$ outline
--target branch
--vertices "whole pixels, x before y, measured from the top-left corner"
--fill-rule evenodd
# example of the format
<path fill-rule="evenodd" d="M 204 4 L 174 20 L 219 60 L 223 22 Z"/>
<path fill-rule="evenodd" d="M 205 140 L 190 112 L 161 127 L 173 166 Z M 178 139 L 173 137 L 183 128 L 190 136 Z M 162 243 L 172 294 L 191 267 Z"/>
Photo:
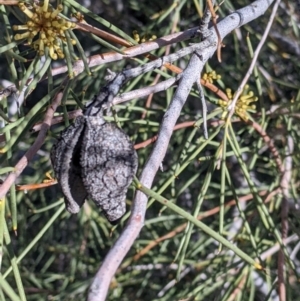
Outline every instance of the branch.
<path fill-rule="evenodd" d="M 211 29 L 212 34 L 209 38 L 210 46 L 200 50 L 191 57 L 190 61 L 181 78 L 173 99 L 163 118 L 158 137 L 152 152 L 143 170 L 139 179 L 142 185 L 151 188 L 154 178 L 159 167 L 165 156 L 174 127 L 191 89 L 193 84 L 198 80 L 201 72 L 207 60 L 215 53 L 218 37 L 214 29 Z M 107 255 L 97 273 L 91 285 L 88 297 L 88 301 L 98 301 L 105 300 L 111 280 L 123 259 L 133 244 L 143 226 L 147 204 L 147 196 L 140 191 L 137 191 L 134 200 L 130 218 L 124 230 L 112 248 Z M 218 25 L 219 32 L 222 39 L 233 30 L 251 21 L 264 14 L 273 1 L 258 0 L 254 2 L 250 5 L 233 13 L 221 21 Z M 199 44 L 204 45 L 206 41 Z"/>

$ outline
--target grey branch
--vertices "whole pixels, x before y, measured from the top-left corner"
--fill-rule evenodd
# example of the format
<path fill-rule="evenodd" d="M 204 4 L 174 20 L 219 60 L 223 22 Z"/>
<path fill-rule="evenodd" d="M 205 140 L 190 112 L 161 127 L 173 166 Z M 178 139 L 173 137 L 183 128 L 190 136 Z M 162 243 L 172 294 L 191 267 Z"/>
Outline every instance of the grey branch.
<path fill-rule="evenodd" d="M 198 44 L 207 46 L 198 51 L 198 55 L 192 55 L 189 63 L 186 69 L 184 70 L 174 97 L 167 111 L 164 116 L 159 132 L 158 138 L 151 154 L 142 172 L 139 180 L 146 187 L 151 188 L 152 183 L 158 169 L 165 156 L 173 130 L 173 128 L 189 94 L 193 84 L 198 80 L 201 72 L 205 63 L 215 53 L 217 42 L 217 33 L 211 28 L 212 34 L 209 38 L 210 45 L 207 45 L 207 40 Z M 120 264 L 134 242 L 144 224 L 144 220 L 148 199 L 146 195 L 139 191 L 137 191 L 129 220 L 124 230 L 104 260 L 95 277 L 89 291 L 88 301 L 100 301 L 105 300 L 111 280 Z M 222 20 L 218 25 L 219 32 L 222 39 L 233 30 L 255 19 L 264 14 L 273 1 L 260 0 L 254 2 L 248 6 L 237 11 Z"/>

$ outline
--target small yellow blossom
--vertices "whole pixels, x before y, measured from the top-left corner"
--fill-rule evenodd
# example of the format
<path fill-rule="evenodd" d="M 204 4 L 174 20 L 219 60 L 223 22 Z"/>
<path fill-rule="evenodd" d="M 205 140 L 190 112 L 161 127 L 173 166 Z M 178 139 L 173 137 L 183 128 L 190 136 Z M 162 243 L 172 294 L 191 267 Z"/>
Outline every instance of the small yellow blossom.
<path fill-rule="evenodd" d="M 218 74 L 214 71 L 212 71 L 208 73 L 204 73 L 202 76 L 202 78 L 203 80 L 212 84 L 213 82 L 213 80 L 217 80 L 221 79 L 221 75 Z"/>
<path fill-rule="evenodd" d="M 66 42 L 65 31 L 76 27 L 75 23 L 68 21 L 58 15 L 63 10 L 63 6 L 61 4 L 55 9 L 49 4 L 49 0 L 43 1 L 45 2 L 33 3 L 31 7 L 27 7 L 22 1 L 18 4 L 20 9 L 26 14 L 29 19 L 24 25 L 17 25 L 13 26 L 13 30 L 21 30 L 26 32 L 21 34 L 19 33 L 14 36 L 15 40 L 27 39 L 27 43 L 34 49 L 37 51 L 40 56 L 45 55 L 45 48 L 48 48 L 50 57 L 55 60 L 58 58 L 64 58 L 64 56 L 61 43 Z M 73 39 L 72 44 L 76 43 Z"/>
<path fill-rule="evenodd" d="M 242 94 L 237 101 L 235 108 L 235 114 L 239 116 L 242 119 L 246 121 L 250 118 L 247 111 L 250 110 L 254 111 L 257 107 L 252 103 L 257 101 L 258 99 L 259 98 L 255 97 L 253 92 L 252 91 L 248 91 L 249 87 L 250 86 L 246 85 L 243 90 Z M 218 103 L 223 109 L 224 112 L 222 116 L 223 120 L 225 118 L 228 112 L 228 108 L 230 104 L 231 104 L 234 97 L 230 88 L 226 89 L 226 93 L 229 100 L 230 101 L 219 100 Z"/>
<path fill-rule="evenodd" d="M 132 34 L 134 39 L 137 43 L 143 43 L 149 41 L 151 41 L 157 39 L 157 36 L 155 35 L 147 34 L 143 34 L 145 35 L 140 36 L 137 30 L 134 30 Z"/>
<path fill-rule="evenodd" d="M 79 12 L 75 12 L 77 13 L 73 13 L 72 16 L 77 19 L 78 22 L 81 23 L 85 22 L 84 19 L 84 15 Z"/>

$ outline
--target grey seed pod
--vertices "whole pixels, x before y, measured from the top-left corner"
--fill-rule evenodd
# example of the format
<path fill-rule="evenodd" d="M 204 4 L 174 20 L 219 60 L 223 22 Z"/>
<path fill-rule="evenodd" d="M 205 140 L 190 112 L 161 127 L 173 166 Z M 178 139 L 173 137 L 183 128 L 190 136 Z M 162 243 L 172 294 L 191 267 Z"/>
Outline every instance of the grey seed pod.
<path fill-rule="evenodd" d="M 108 220 L 112 222 L 121 218 L 124 214 L 126 210 L 126 206 L 125 202 L 127 190 L 137 170 L 138 162 L 138 158 L 132 142 L 126 134 L 114 124 L 105 122 L 102 116 L 92 117 L 86 115 L 84 134 L 82 139 L 81 156 L 80 164 L 82 168 L 82 179 L 86 190 L 91 198 L 103 211 Z"/>
<path fill-rule="evenodd" d="M 82 136 L 84 128 L 85 117 L 81 116 L 76 119 L 75 123 L 71 125 L 62 132 L 60 137 L 52 148 L 50 156 L 56 177 L 65 197 L 66 208 L 69 212 L 74 214 L 79 212 L 80 208 L 83 204 L 87 195 L 81 176 L 80 155 L 80 149 L 82 141 Z"/>

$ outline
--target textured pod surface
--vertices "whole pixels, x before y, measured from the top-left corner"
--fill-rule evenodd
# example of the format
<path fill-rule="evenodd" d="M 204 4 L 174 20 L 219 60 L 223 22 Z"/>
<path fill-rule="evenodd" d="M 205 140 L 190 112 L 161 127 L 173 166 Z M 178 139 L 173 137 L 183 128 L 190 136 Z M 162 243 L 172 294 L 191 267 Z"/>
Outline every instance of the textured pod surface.
<path fill-rule="evenodd" d="M 70 213 L 78 213 L 87 195 L 81 176 L 80 155 L 80 150 L 82 142 L 82 136 L 84 132 L 84 117 L 81 116 L 76 119 L 75 123 L 71 125 L 62 132 L 60 137 L 54 145 L 51 151 L 51 160 L 57 180 L 60 185 L 65 198 L 66 208 Z"/>
<path fill-rule="evenodd" d="M 84 132 L 82 140 L 80 164 L 82 168 L 82 179 L 86 190 L 92 199 L 103 211 L 110 222 L 115 221 L 122 217 L 126 210 L 126 206 L 125 202 L 127 190 L 137 169 L 138 161 L 137 155 L 134 149 L 133 144 L 127 135 L 115 125 L 111 123 L 106 123 L 101 116 L 97 117 L 85 116 L 85 123 Z"/>

